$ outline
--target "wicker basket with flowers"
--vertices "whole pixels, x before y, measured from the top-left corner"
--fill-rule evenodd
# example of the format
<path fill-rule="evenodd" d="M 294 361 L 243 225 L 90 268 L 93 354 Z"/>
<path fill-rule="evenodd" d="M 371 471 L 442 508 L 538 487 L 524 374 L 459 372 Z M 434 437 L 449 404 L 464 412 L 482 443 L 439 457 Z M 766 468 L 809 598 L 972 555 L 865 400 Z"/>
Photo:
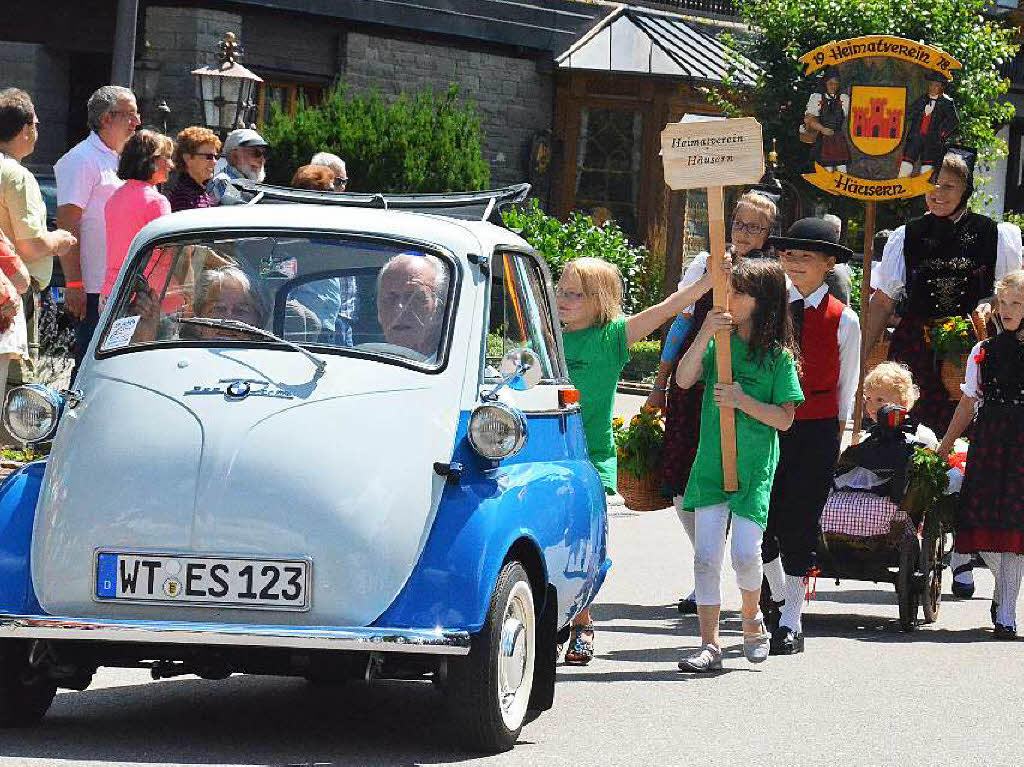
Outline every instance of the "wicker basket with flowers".
<path fill-rule="evenodd" d="M 627 508 L 638 511 L 661 510 L 671 505 L 661 494 L 658 473 L 664 436 L 664 421 L 660 411 L 645 407 L 626 424 L 622 418 L 613 419 L 613 429 L 617 454 L 618 468 L 617 486 Z"/>
<path fill-rule="evenodd" d="M 968 355 L 977 338 L 974 324 L 970 318 L 959 316 L 941 318 L 930 325 L 927 331 L 928 339 L 937 361 L 941 361 L 941 379 L 951 399 L 959 400 L 961 394 L 960 385 L 964 378 Z"/>

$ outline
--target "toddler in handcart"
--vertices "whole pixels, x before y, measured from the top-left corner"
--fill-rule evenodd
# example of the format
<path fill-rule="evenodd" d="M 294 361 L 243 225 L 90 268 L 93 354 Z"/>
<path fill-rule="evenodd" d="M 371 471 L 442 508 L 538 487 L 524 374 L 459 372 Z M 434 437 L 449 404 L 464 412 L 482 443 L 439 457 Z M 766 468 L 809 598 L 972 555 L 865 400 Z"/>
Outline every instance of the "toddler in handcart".
<path fill-rule="evenodd" d="M 907 529 L 908 517 L 900 506 L 907 483 L 907 468 L 915 447 L 937 448 L 938 438 L 927 426 L 913 423 L 907 416 L 919 394 L 908 367 L 894 362 L 885 362 L 872 369 L 864 379 L 864 410 L 872 422 L 864 440 L 847 448 L 840 457 L 830 495 L 821 517 L 821 530 L 826 537 L 867 538 L 887 537 L 898 540 Z M 951 476 L 951 486 L 960 484 Z"/>

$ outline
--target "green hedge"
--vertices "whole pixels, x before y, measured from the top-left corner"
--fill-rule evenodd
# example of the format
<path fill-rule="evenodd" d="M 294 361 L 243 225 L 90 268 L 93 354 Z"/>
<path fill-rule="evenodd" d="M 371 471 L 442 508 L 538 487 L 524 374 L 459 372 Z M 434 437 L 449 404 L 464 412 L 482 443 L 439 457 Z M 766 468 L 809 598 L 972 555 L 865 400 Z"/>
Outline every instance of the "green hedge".
<path fill-rule="evenodd" d="M 483 136 L 479 115 L 473 103 L 460 101 L 458 88 L 455 84 L 439 95 L 428 89 L 414 95 L 403 94 L 393 101 L 387 101 L 376 91 L 365 94 L 351 94 L 340 84 L 321 105 L 313 107 L 300 103 L 295 116 L 284 114 L 275 103 L 269 123 L 261 130 L 272 148 L 268 163 L 268 181 L 279 184 L 288 184 L 295 170 L 308 162 L 317 151 L 333 152 L 345 160 L 350 180 L 347 191 L 402 193 L 461 191 L 488 188 L 490 183 L 489 167 L 482 153 Z"/>
<path fill-rule="evenodd" d="M 626 365 L 621 376 L 623 380 L 640 382 L 652 380 L 656 374 L 659 365 L 661 352 L 661 344 L 657 341 L 641 341 L 629 346 L 630 360 Z"/>

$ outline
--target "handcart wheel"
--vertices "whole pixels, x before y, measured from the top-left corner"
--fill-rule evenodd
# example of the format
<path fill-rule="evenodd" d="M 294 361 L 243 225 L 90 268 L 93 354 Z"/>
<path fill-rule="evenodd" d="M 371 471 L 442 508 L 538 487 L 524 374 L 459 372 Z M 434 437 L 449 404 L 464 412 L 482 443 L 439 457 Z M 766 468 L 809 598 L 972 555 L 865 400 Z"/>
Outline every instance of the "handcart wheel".
<path fill-rule="evenodd" d="M 921 597 L 925 623 L 934 623 L 938 618 L 941 606 L 942 576 L 943 566 L 942 562 L 944 531 L 940 528 L 937 535 L 926 537 L 923 542 L 921 560 L 921 569 L 925 575 Z"/>
<path fill-rule="evenodd" d="M 913 631 L 916 627 L 920 597 L 919 588 L 915 583 L 914 573 L 917 569 L 920 553 L 919 543 L 916 537 L 908 535 L 903 540 L 900 551 L 899 569 L 895 583 L 899 610 L 899 618 L 901 629 L 906 632 Z"/>

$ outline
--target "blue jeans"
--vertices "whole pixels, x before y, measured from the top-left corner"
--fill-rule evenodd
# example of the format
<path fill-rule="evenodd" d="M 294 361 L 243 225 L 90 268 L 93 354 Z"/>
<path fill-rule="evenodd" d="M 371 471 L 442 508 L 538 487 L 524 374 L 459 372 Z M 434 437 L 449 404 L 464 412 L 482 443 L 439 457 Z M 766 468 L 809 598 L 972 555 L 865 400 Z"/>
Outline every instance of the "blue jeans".
<path fill-rule="evenodd" d="M 80 320 L 76 323 L 75 330 L 74 356 L 75 362 L 71 377 L 72 386 L 98 324 L 99 312 L 99 293 L 87 293 L 86 298 L 86 311 L 84 319 Z"/>

